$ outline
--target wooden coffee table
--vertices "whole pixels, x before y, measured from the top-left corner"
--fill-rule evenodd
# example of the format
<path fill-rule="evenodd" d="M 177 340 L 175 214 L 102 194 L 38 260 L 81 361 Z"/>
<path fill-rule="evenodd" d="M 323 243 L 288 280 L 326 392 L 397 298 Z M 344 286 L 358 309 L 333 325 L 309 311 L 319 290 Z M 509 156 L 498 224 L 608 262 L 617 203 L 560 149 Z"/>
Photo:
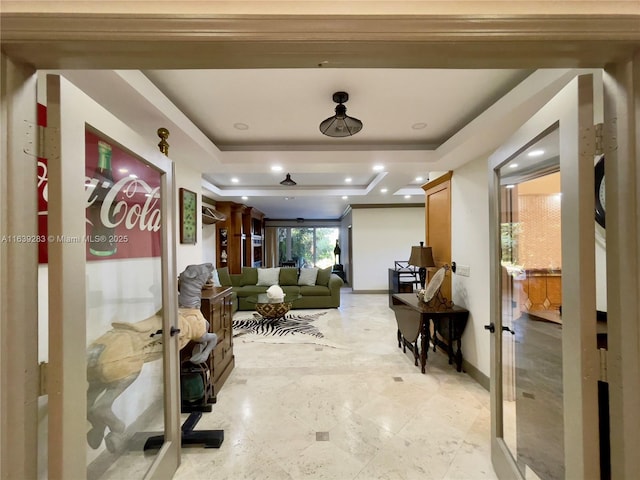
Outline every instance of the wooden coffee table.
<path fill-rule="evenodd" d="M 291 294 L 285 295 L 284 299 L 275 299 L 271 298 L 266 294 L 259 294 L 259 295 L 248 297 L 247 301 L 251 303 L 255 303 L 256 311 L 259 314 L 266 320 L 277 320 L 285 317 L 285 316 L 290 310 L 293 303 L 301 297 L 299 294 Z"/>

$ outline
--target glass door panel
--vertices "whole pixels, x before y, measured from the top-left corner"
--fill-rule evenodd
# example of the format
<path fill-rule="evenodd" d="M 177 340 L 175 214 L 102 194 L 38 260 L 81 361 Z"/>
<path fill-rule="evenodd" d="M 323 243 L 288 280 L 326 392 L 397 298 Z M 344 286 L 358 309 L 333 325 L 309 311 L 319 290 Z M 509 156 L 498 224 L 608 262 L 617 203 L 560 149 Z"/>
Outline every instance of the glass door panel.
<path fill-rule="evenodd" d="M 278 236 L 279 263 L 284 266 L 311 267 L 326 268 L 335 264 L 339 259 L 335 252 L 339 236 L 339 227 L 278 227 Z"/>
<path fill-rule="evenodd" d="M 599 478 L 598 401 L 597 397 L 598 361 L 596 338 L 593 165 L 594 159 L 594 74 L 575 77 L 490 157 L 491 257 L 491 322 L 486 327 L 491 335 L 492 462 L 499 479 L 526 478 Z"/>
<path fill-rule="evenodd" d="M 291 228 L 291 258 L 299 268 L 304 268 L 313 266 L 314 260 L 314 228 L 300 227 L 302 228 Z"/>
<path fill-rule="evenodd" d="M 334 252 L 339 235 L 339 229 L 334 227 L 317 227 L 315 230 L 315 249 L 316 253 L 315 262 L 315 266 L 322 268 L 327 268 L 339 262 L 337 256 Z"/>
<path fill-rule="evenodd" d="M 176 291 L 173 165 L 165 156 L 62 77 L 47 75 L 47 123 L 51 139 L 47 168 L 47 257 L 42 278 L 48 278 L 48 397 L 42 413 L 48 417 L 48 451 L 47 474 L 49 478 L 86 478 L 90 479 L 155 478 L 171 476 L 179 464 L 178 339 L 165 334 L 177 319 Z M 160 449 L 143 450 L 146 437 L 161 435 L 164 443 Z"/>
<path fill-rule="evenodd" d="M 161 195 L 161 174 L 101 135 L 89 131 L 85 133 L 86 252 L 86 318 L 87 352 L 87 420 L 90 426 L 87 435 L 87 479 L 115 478 L 125 475 L 131 478 L 141 478 L 151 465 L 157 450 L 143 451 L 143 443 L 152 431 L 164 432 L 163 376 L 163 335 L 155 332 L 162 331 L 162 252 L 160 199 Z"/>
<path fill-rule="evenodd" d="M 561 292 L 561 205 L 558 133 L 556 129 L 520 153 L 499 169 L 500 187 L 500 252 L 502 277 L 502 355 L 503 425 L 504 440 L 524 477 L 532 473 L 543 479 L 564 479 L 562 353 L 562 326 L 560 314 Z"/>

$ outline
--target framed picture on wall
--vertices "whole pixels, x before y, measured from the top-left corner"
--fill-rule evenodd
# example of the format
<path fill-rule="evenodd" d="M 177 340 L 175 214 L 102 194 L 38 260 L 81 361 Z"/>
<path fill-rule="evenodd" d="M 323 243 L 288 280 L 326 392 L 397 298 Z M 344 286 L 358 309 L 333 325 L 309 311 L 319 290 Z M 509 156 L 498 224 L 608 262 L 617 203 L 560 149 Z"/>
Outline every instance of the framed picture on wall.
<path fill-rule="evenodd" d="M 185 244 L 195 244 L 197 237 L 197 198 L 196 193 L 180 187 L 179 192 L 180 227 L 180 243 Z"/>

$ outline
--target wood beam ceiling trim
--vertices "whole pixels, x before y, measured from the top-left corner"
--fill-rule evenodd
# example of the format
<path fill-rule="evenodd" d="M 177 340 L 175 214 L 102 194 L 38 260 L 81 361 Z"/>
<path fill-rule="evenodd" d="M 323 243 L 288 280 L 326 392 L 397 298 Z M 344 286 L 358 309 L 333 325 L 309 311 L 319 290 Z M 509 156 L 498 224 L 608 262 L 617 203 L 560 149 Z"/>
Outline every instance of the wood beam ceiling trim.
<path fill-rule="evenodd" d="M 3 42 L 26 40 L 116 40 L 120 41 L 170 39 L 174 41 L 208 40 L 298 41 L 436 41 L 506 39 L 523 41 L 548 40 L 590 40 L 627 41 L 640 40 L 640 15 L 475 15 L 438 15 L 399 16 L 395 15 L 365 16 L 279 15 L 219 16 L 94 14 L 46 14 L 4 13 L 1 18 Z"/>

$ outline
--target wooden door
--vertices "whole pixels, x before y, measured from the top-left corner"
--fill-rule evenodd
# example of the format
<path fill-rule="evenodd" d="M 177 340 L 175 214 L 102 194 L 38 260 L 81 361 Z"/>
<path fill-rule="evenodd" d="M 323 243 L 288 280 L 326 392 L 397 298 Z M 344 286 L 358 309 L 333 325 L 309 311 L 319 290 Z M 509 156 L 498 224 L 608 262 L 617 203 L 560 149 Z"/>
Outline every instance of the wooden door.
<path fill-rule="evenodd" d="M 452 171 L 447 173 L 422 186 L 425 191 L 425 211 L 426 245 L 432 247 L 433 256 L 436 267 L 428 271 L 427 282 L 439 268 L 451 265 L 451 184 Z M 440 290 L 445 299 L 451 300 L 451 272 L 448 268 Z"/>

